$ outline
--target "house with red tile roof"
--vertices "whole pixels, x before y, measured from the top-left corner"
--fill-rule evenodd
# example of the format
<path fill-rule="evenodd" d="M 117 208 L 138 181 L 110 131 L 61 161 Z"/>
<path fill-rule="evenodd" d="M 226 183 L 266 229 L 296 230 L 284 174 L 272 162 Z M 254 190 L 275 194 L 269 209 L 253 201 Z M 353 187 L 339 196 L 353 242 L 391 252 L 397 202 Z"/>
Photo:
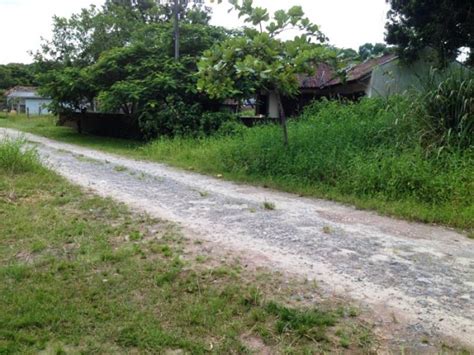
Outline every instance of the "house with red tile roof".
<path fill-rule="evenodd" d="M 312 75 L 298 75 L 299 89 L 299 95 L 294 98 L 283 98 L 283 105 L 288 116 L 294 115 L 302 111 L 304 107 L 313 101 L 324 97 L 331 99 L 345 98 L 351 100 L 355 100 L 365 97 L 386 97 L 396 94 L 401 94 L 410 89 L 419 89 L 421 85 L 421 78 L 426 77 L 434 64 L 434 59 L 426 55 L 416 62 L 408 64 L 403 62 L 394 54 L 387 54 L 379 57 L 368 59 L 362 63 L 353 65 L 345 69 L 345 73 L 341 75 L 331 66 L 324 63 L 318 66 Z M 259 95 L 256 114 L 274 118 L 279 118 L 277 100 L 272 94 Z M 461 65 L 456 62 L 453 66 Z"/>

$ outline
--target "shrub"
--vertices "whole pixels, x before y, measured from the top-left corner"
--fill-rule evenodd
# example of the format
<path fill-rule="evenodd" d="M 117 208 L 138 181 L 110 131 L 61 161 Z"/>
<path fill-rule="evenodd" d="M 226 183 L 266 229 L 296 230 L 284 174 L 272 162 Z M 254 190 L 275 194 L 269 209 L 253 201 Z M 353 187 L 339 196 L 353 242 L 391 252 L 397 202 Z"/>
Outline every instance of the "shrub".
<path fill-rule="evenodd" d="M 200 136 L 208 136 L 217 132 L 224 123 L 231 122 L 236 122 L 236 118 L 233 114 L 225 112 L 207 112 L 203 110 L 200 104 L 188 104 L 182 101 L 170 99 L 168 104 L 158 109 L 147 109 L 139 118 L 139 124 L 145 138 L 149 139 L 164 136 L 168 137 L 183 136 L 197 137 Z"/>
<path fill-rule="evenodd" d="M 25 141 L 21 140 L 15 140 L 4 138 L 0 142 L 0 169 L 9 173 L 21 173 L 35 171 L 42 169 L 38 155 L 34 148 L 29 148 L 25 146 Z"/>
<path fill-rule="evenodd" d="M 221 134 L 232 134 L 236 132 L 238 123 L 235 115 L 229 112 L 203 112 L 200 122 L 200 129 L 201 133 L 207 136 L 211 135 L 217 132 Z"/>

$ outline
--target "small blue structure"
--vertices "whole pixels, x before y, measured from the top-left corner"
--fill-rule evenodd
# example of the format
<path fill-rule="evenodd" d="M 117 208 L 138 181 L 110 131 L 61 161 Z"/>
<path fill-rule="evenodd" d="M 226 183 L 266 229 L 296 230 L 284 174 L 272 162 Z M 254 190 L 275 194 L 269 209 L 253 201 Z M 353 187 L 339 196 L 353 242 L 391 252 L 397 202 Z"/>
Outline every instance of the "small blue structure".
<path fill-rule="evenodd" d="M 46 115 L 50 113 L 48 107 L 48 106 L 52 101 L 51 99 L 40 96 L 37 91 L 37 87 L 16 86 L 7 91 L 4 95 L 6 96 L 7 106 L 10 110 L 14 110 L 18 113 L 26 113 L 30 115 Z"/>

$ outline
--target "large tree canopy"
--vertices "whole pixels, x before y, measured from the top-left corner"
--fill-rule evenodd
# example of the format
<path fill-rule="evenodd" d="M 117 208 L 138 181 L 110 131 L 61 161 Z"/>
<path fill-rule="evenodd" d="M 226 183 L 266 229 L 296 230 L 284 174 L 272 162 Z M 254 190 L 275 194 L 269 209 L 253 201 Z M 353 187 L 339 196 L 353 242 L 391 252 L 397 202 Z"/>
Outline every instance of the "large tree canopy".
<path fill-rule="evenodd" d="M 4 89 L 8 89 L 14 86 L 20 85 L 24 86 L 35 85 L 36 83 L 33 66 L 32 65 L 13 63 L 4 65 L 0 65 L 0 90 Z"/>
<path fill-rule="evenodd" d="M 53 35 L 51 40 L 43 40 L 40 51 L 35 54 L 36 62 L 44 64 L 51 61 L 65 65 L 86 66 L 95 63 L 103 52 L 113 48 L 129 45 L 134 34 L 149 24 L 169 23 L 172 17 L 172 8 L 168 3 L 160 4 L 154 0 L 107 0 L 101 9 L 93 5 L 68 18 L 55 16 L 53 20 Z M 181 1 L 180 6 L 180 21 L 184 24 L 194 24 L 207 25 L 210 18 L 209 9 L 203 6 L 194 5 L 193 3 Z"/>
<path fill-rule="evenodd" d="M 5 91 L 15 86 L 25 86 L 36 85 L 37 83 L 35 78 L 33 65 L 20 64 L 14 63 L 4 65 L 0 65 L 0 109 L 2 109 L 6 101 L 4 95 Z"/>
<path fill-rule="evenodd" d="M 456 58 L 459 54 L 462 47 L 470 48 L 471 59 L 474 55 L 474 2 L 470 0 L 387 0 L 391 6 L 388 16 L 386 39 L 387 43 L 397 45 L 401 56 L 406 59 L 411 60 L 416 59 L 418 51 L 426 47 L 430 47 L 436 50 L 441 64 L 445 64 L 448 60 Z"/>
<path fill-rule="evenodd" d="M 169 4 L 143 0 L 108 0 L 101 9 L 91 7 L 67 19 L 55 18 L 53 40 L 45 43 L 41 52 L 36 57 L 38 66 L 45 68 L 39 77 L 42 84 L 41 91 L 53 99 L 52 108 L 54 112 L 69 111 L 82 111 L 97 107 L 102 112 L 122 112 L 138 120 L 145 136 L 150 137 L 163 134 L 173 135 L 177 132 L 189 132 L 192 128 L 198 131 L 201 112 L 208 110 L 216 110 L 218 106 L 216 101 L 197 91 L 197 62 L 205 50 L 228 37 L 229 31 L 208 24 L 209 16 L 208 9 L 185 1 L 180 2 L 181 57 L 179 61 L 174 60 L 174 44 L 172 16 Z"/>
<path fill-rule="evenodd" d="M 388 47 L 387 46 L 387 45 L 383 43 L 374 43 L 376 44 L 369 43 L 365 43 L 359 47 L 358 54 L 361 60 L 363 61 L 373 57 L 379 56 L 383 54 L 387 54 L 392 52 L 394 48 Z"/>

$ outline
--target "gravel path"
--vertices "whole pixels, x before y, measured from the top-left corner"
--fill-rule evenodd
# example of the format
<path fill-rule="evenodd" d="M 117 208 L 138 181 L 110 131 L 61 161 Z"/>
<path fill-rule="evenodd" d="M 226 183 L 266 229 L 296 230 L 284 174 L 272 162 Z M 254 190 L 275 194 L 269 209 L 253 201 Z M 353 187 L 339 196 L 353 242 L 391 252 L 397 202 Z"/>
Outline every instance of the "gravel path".
<path fill-rule="evenodd" d="M 317 280 L 326 293 L 347 296 L 370 308 L 379 320 L 386 323 L 384 336 L 390 337 L 390 329 L 402 328 L 420 338 L 442 336 L 460 343 L 469 348 L 474 348 L 474 241 L 449 229 L 396 220 L 327 201 L 299 197 L 266 189 L 237 184 L 172 168 L 162 164 L 137 161 L 27 134 L 27 140 L 37 143 L 38 151 L 51 167 L 74 183 L 90 188 L 101 195 L 111 197 L 155 216 L 175 221 L 197 234 L 241 251 L 246 250 L 252 255 L 262 255 L 261 261 L 275 268 L 304 275 L 309 278 Z M 0 129 L 0 135 L 19 136 L 15 130 Z M 263 207 L 264 200 L 275 204 L 275 210 L 268 210 Z"/>

